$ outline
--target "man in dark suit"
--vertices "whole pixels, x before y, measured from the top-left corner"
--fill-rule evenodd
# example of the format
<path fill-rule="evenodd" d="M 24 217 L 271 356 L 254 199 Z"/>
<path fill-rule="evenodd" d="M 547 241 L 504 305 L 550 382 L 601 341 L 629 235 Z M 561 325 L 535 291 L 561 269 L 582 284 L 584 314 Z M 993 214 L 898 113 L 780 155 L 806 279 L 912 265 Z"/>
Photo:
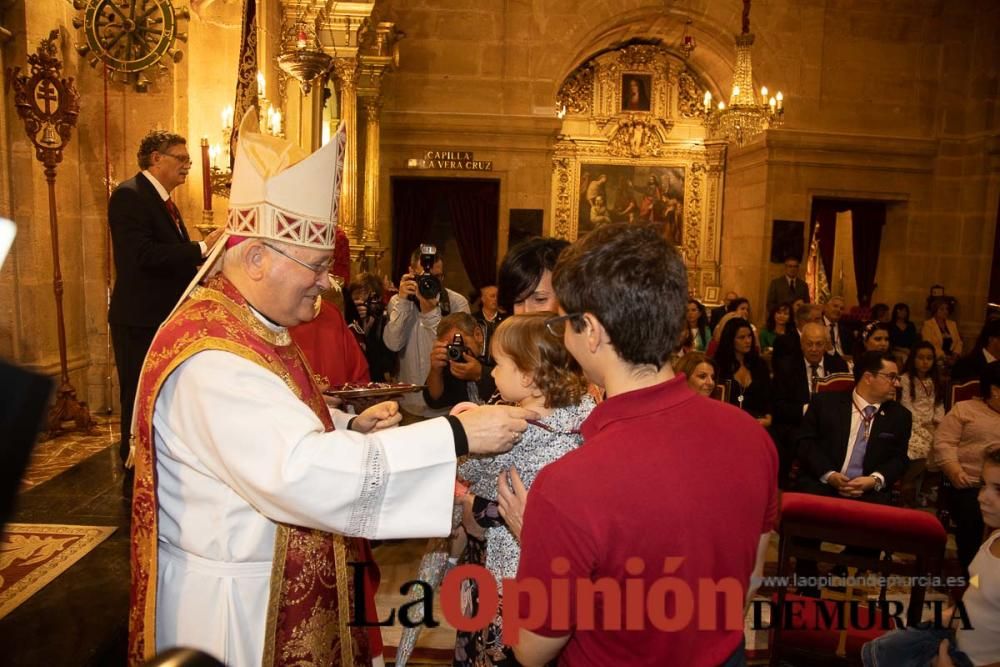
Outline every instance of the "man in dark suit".
<path fill-rule="evenodd" d="M 119 379 L 121 410 L 121 433 L 120 454 L 124 463 L 128 455 L 132 410 L 142 364 L 156 330 L 169 314 L 196 272 L 212 244 L 221 236 L 222 229 L 215 231 L 203 241 L 191 241 L 170 193 L 185 181 L 191 162 L 185 139 L 178 135 L 159 130 L 150 132 L 142 141 L 137 156 L 141 172 L 118 186 L 109 200 L 108 216 L 113 246 L 116 276 L 108 316 Z"/>
<path fill-rule="evenodd" d="M 839 296 L 833 296 L 823 305 L 823 324 L 828 329 L 833 353 L 842 356 L 853 353 L 853 340 L 849 330 L 841 320 L 845 305 L 844 297 Z"/>
<path fill-rule="evenodd" d="M 769 314 L 774 307 L 784 303 L 792 303 L 800 299 L 808 303 L 809 299 L 808 286 L 799 276 L 800 260 L 792 255 L 784 260 L 785 271 L 783 276 L 778 277 L 771 281 L 767 292 L 766 305 Z"/>
<path fill-rule="evenodd" d="M 900 478 L 908 463 L 907 451 L 913 418 L 908 410 L 894 400 L 899 380 L 899 370 L 893 357 L 889 353 L 867 352 L 855 362 L 854 372 L 856 383 L 853 391 L 820 393 L 813 398 L 802 420 L 799 438 L 799 452 L 802 468 L 798 483 L 798 490 L 809 493 L 889 504 L 891 486 Z"/>
<path fill-rule="evenodd" d="M 983 370 L 987 364 L 1000 359 L 1000 319 L 994 319 L 985 321 L 975 345 L 969 354 L 955 363 L 951 373 L 952 382 L 958 383 L 979 378 Z"/>
<path fill-rule="evenodd" d="M 807 322 L 801 329 L 800 339 L 801 353 L 795 356 L 785 356 L 774 363 L 774 408 L 772 433 L 779 449 L 779 486 L 785 488 L 788 473 L 797 454 L 798 435 L 803 415 L 811 400 L 816 394 L 818 381 L 832 374 L 848 372 L 848 366 L 841 357 L 827 353 L 829 339 L 825 328 L 816 322 Z"/>

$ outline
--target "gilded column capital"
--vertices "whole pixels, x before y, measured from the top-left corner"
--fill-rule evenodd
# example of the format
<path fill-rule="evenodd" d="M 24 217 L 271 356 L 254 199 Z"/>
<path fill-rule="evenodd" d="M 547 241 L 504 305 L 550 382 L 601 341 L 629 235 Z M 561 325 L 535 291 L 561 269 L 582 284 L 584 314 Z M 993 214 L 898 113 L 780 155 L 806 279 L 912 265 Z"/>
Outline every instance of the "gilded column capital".
<path fill-rule="evenodd" d="M 343 87 L 349 88 L 353 90 L 356 86 L 359 78 L 359 64 L 356 58 L 352 57 L 350 58 L 335 58 L 333 64 L 334 74 Z"/>

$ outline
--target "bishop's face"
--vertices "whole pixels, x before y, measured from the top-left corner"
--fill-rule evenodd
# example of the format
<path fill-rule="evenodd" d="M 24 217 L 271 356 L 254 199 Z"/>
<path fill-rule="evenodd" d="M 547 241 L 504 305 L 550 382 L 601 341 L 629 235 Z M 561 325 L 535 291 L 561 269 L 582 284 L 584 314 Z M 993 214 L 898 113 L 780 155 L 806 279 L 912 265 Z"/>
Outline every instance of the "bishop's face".
<path fill-rule="evenodd" d="M 268 260 L 265 297 L 268 303 L 267 310 L 264 314 L 278 324 L 288 327 L 310 321 L 316 316 L 316 303 L 319 295 L 331 287 L 329 272 L 333 252 L 286 245 L 269 241 L 263 244 Z M 265 304 L 252 304 L 263 309 Z"/>

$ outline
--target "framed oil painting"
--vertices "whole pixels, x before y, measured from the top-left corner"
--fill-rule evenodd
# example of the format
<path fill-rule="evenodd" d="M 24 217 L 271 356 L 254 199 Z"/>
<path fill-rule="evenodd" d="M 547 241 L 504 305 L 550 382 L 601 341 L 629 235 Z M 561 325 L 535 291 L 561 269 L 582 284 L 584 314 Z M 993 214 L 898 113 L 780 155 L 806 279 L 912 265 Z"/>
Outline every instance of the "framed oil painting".
<path fill-rule="evenodd" d="M 684 167 L 616 164 L 601 164 L 581 163 L 579 177 L 579 204 L 578 235 L 582 235 L 603 224 L 615 222 L 660 224 L 664 226 L 664 235 L 678 245 L 682 242 L 684 211 L 685 171 Z"/>
<path fill-rule="evenodd" d="M 632 111 L 647 112 L 651 110 L 652 74 L 625 73 L 622 75 L 621 88 L 622 111 Z"/>

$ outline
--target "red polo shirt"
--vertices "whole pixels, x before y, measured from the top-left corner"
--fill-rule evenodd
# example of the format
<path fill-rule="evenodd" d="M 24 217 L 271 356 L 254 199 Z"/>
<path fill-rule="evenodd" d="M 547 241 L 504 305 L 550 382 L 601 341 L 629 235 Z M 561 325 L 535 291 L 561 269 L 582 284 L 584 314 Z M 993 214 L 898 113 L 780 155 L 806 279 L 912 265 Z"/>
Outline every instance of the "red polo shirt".
<path fill-rule="evenodd" d="M 543 582 L 552 597 L 553 582 L 569 580 L 569 624 L 574 633 L 560 657 L 559 665 L 671 665 L 717 667 L 741 644 L 743 601 L 760 536 L 774 528 L 777 511 L 777 454 L 769 435 L 750 416 L 734 407 L 693 393 L 682 376 L 664 383 L 610 398 L 597 406 L 582 426 L 584 445 L 543 469 L 531 488 L 525 513 L 518 581 L 533 577 Z M 699 589 L 727 579 L 739 588 L 737 628 L 725 629 L 724 598 L 720 593 L 715 615 L 699 604 Z M 621 594 L 620 629 L 609 628 L 603 623 L 605 600 L 577 588 L 575 580 L 610 578 Z M 691 590 L 693 609 L 682 610 L 674 595 L 649 594 L 665 587 L 653 585 L 667 576 Z M 553 621 L 551 601 L 545 624 L 533 632 L 546 636 L 562 636 L 571 632 Z M 642 603 L 641 618 L 632 617 L 631 625 L 641 629 L 627 629 L 629 599 Z M 645 566 L 641 574 L 626 573 L 625 561 L 637 556 Z M 552 573 L 553 558 L 567 558 L 570 570 L 561 576 Z M 588 619 L 577 612 L 594 608 L 597 629 L 585 628 Z M 691 622 L 669 630 L 670 624 L 690 612 Z M 522 617 L 532 610 L 524 594 Z M 671 559 L 671 573 L 663 574 L 666 558 Z M 707 620 L 699 624 L 699 608 Z M 655 607 L 652 621 L 647 603 Z"/>

